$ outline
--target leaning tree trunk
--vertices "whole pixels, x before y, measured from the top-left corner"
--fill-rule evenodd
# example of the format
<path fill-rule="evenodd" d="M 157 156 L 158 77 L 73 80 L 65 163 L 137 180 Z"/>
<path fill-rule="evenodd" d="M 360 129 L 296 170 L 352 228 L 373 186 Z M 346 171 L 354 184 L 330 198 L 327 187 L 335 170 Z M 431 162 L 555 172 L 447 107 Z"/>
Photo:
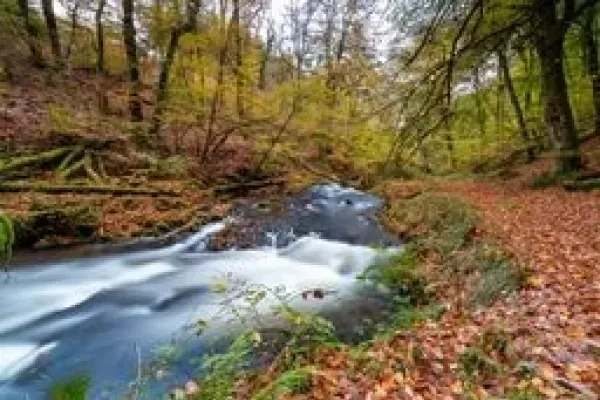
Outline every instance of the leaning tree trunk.
<path fill-rule="evenodd" d="M 136 32 L 134 22 L 134 11 L 133 0 L 122 0 L 123 8 L 123 33 L 124 43 L 126 50 L 129 75 L 130 80 L 129 97 L 129 105 L 130 117 L 132 122 L 143 122 L 143 115 L 141 99 L 141 84 L 136 39 Z"/>
<path fill-rule="evenodd" d="M 200 4 L 200 0 L 189 0 L 187 6 L 186 22 L 183 24 L 179 24 L 173 28 L 165 57 L 161 63 L 156 95 L 156 103 L 152 119 L 152 124 L 150 128 L 150 134 L 158 137 L 162 123 L 167 101 L 168 93 L 168 86 L 170 73 L 179 45 L 179 41 L 182 35 L 195 31 L 197 24 L 197 17 L 199 12 Z"/>
<path fill-rule="evenodd" d="M 598 56 L 598 42 L 594 31 L 595 25 L 594 21 L 595 19 L 596 7 L 592 7 L 586 11 L 582 26 L 582 41 L 587 69 L 592 83 L 592 91 L 595 116 L 594 131 L 596 135 L 600 135 L 600 68 Z"/>
<path fill-rule="evenodd" d="M 42 55 L 38 45 L 38 42 L 35 27 L 33 26 L 29 17 L 29 5 L 28 0 L 19 0 L 18 3 L 21 15 L 24 25 L 27 36 L 27 43 L 30 50 L 31 55 L 31 59 L 34 65 L 39 67 L 43 67 L 44 63 Z"/>
<path fill-rule="evenodd" d="M 152 124 L 149 132 L 151 135 L 158 136 L 163 120 L 164 112 L 166 108 L 168 89 L 168 82 L 172 65 L 174 60 L 178 45 L 182 32 L 181 28 L 175 28 L 171 33 L 170 39 L 166 55 L 165 56 L 161 63 L 156 95 L 156 103 L 152 119 Z"/>
<path fill-rule="evenodd" d="M 527 162 L 532 162 L 535 157 L 534 149 L 527 126 L 523 111 L 522 109 L 515 89 L 513 83 L 509 68 L 508 61 L 505 51 L 500 48 L 497 52 L 499 64 L 505 83 L 505 87 L 509 95 L 510 100 L 515 112 L 519 128 L 519 132 L 526 146 L 527 158 Z"/>
<path fill-rule="evenodd" d="M 51 45 L 53 55 L 57 61 L 61 59 L 61 53 L 60 42 L 57 24 L 53 6 L 53 0 L 42 0 L 41 3 Z"/>
<path fill-rule="evenodd" d="M 562 21 L 558 20 L 555 6 L 553 1 L 544 1 L 539 10 L 539 23 L 536 30 L 535 45 L 540 61 L 542 84 L 544 99 L 544 114 L 547 133 L 556 151 L 556 165 L 557 171 L 563 173 L 577 170 L 582 167 L 582 162 L 572 109 L 569 101 L 563 64 L 564 56 L 564 41 L 565 33 Z"/>

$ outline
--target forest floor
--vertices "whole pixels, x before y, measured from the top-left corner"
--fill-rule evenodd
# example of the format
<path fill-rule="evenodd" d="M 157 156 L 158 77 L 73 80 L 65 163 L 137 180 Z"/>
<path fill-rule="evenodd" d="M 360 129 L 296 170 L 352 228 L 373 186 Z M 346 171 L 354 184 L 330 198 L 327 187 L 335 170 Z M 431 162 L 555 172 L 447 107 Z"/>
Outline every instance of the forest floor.
<path fill-rule="evenodd" d="M 381 365 L 376 372 L 357 365 L 348 351 L 326 351 L 317 359 L 318 371 L 313 375 L 313 392 L 306 399 L 458 399 L 465 398 L 488 399 L 494 398 L 521 399 L 599 399 L 600 392 L 600 193 L 571 193 L 556 187 L 539 190 L 530 189 L 531 178 L 548 168 L 548 161 L 540 161 L 533 165 L 519 167 L 511 179 L 412 182 L 392 181 L 385 184 L 388 199 L 405 198 L 407 193 L 424 190 L 456 196 L 473 205 L 480 213 L 476 236 L 492 236 L 503 249 L 528 268 L 528 276 L 523 288 L 515 294 L 497 301 L 488 308 L 467 311 L 457 302 L 448 302 L 447 311 L 439 321 L 429 321 L 395 333 L 391 338 L 376 341 L 368 353 Z M 469 368 L 469 361 L 478 378 L 470 381 L 464 379 L 465 368 Z M 482 352 L 470 359 L 465 359 L 465 349 L 481 348 Z M 491 353 L 484 350 L 491 345 Z"/>
<path fill-rule="evenodd" d="M 17 243 L 17 249 L 44 248 L 94 242 L 126 242 L 135 238 L 160 236 L 189 225 L 190 229 L 227 214 L 232 202 L 248 193 L 216 193 L 212 190 L 218 185 L 226 185 L 244 181 L 254 151 L 249 143 L 237 138 L 232 139 L 210 165 L 199 165 L 193 144 L 202 141 L 201 133 L 189 128 L 166 125 L 163 132 L 165 142 L 162 150 L 150 149 L 137 143 L 136 131 L 127 120 L 127 92 L 124 77 L 110 76 L 104 86 L 110 107 L 103 115 L 98 112 L 97 93 L 99 85 L 94 74 L 81 69 L 69 72 L 23 68 L 13 82 L 0 82 L 0 169 L 16 159 L 35 156 L 67 146 L 91 146 L 84 151 L 92 155 L 97 173 L 96 160 L 102 159 L 107 172 L 101 182 L 96 182 L 80 170 L 68 177 L 60 177 L 61 159 L 12 171 L 21 176 L 12 177 L 0 172 L 0 185 L 24 184 L 34 186 L 58 187 L 68 185 L 76 186 L 81 192 L 50 193 L 42 189 L 16 192 L 0 191 L 0 212 L 28 222 L 42 213 L 62 215 L 72 209 L 86 208 L 85 234 L 81 235 L 80 220 L 67 221 L 74 229 L 62 226 L 23 243 Z M 86 187 L 125 188 L 170 191 L 174 195 L 87 193 Z M 145 115 L 150 115 L 152 92 L 151 87 L 144 87 L 143 94 Z M 263 198 L 280 192 L 278 187 L 267 187 L 249 195 Z"/>

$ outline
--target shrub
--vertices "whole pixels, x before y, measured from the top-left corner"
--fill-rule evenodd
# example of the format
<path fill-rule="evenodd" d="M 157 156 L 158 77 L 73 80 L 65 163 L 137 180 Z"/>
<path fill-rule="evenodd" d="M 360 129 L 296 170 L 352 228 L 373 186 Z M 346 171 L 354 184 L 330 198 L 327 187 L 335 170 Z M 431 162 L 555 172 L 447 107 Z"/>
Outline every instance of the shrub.
<path fill-rule="evenodd" d="M 467 243 L 470 238 L 470 234 L 474 231 L 477 220 L 477 215 L 474 209 L 461 200 L 454 197 L 429 193 L 424 193 L 418 196 L 392 204 L 385 217 L 385 221 L 389 228 L 403 236 L 414 241 L 418 251 L 434 251 L 446 255 Z"/>
<path fill-rule="evenodd" d="M 407 298 L 412 305 L 427 303 L 426 280 L 419 273 L 417 258 L 412 246 L 406 246 L 402 251 L 381 262 L 375 264 L 369 267 L 359 278 L 369 282 L 384 286 L 393 295 L 398 297 Z"/>
<path fill-rule="evenodd" d="M 229 347 L 227 352 L 206 357 L 203 361 L 202 366 L 205 374 L 203 378 L 199 393 L 195 400 L 224 400 L 229 399 L 233 391 L 234 385 L 238 376 L 244 368 L 248 366 L 250 357 L 256 344 L 260 340 L 260 336 L 254 332 L 246 332 L 238 337 Z"/>

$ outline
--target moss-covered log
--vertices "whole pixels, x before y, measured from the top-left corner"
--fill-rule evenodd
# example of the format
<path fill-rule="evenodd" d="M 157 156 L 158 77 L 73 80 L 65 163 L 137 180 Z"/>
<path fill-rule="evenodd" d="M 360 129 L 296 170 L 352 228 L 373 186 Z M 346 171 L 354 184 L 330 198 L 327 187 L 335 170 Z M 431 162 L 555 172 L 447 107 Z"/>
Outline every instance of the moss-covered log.
<path fill-rule="evenodd" d="M 172 190 L 143 188 L 118 186 L 98 185 L 87 185 L 83 186 L 64 184 L 55 185 L 43 183 L 0 182 L 0 192 L 37 192 L 53 194 L 73 193 L 82 194 L 103 194 L 119 196 L 139 195 L 148 196 L 179 196 L 180 194 Z"/>
<path fill-rule="evenodd" d="M 566 181 L 562 184 L 565 190 L 572 191 L 588 191 L 596 189 L 600 189 L 600 179 L 590 179 L 588 180 L 579 181 L 577 180 Z"/>
<path fill-rule="evenodd" d="M 9 161 L 0 165 L 0 176 L 4 176 L 14 172 L 22 173 L 24 168 L 25 169 L 32 167 L 39 167 L 57 162 L 61 159 L 65 157 L 70 153 L 74 151 L 74 147 L 63 147 L 36 154 L 37 155 L 24 156 L 10 159 Z"/>

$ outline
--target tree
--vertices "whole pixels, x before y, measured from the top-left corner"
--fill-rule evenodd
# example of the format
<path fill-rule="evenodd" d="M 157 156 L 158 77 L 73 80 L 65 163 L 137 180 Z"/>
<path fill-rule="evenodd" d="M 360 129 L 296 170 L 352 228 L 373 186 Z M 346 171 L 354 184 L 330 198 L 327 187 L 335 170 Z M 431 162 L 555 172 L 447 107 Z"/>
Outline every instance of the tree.
<path fill-rule="evenodd" d="M 38 44 L 37 31 L 33 25 L 30 19 L 30 12 L 28 0 L 18 0 L 19 9 L 22 17 L 26 35 L 26 39 L 31 55 L 31 59 L 33 64 L 40 67 L 44 66 L 44 61 Z"/>
<path fill-rule="evenodd" d="M 53 0 L 41 0 L 41 3 L 44 16 L 49 37 L 53 54 L 56 61 L 59 61 L 61 57 L 61 48 L 56 18 L 54 11 Z"/>
<path fill-rule="evenodd" d="M 560 19 L 557 9 L 562 1 L 550 0 L 535 0 L 531 10 L 534 16 L 533 35 L 532 40 L 540 60 L 546 129 L 549 137 L 557 152 L 557 163 L 556 168 L 558 172 L 565 173 L 582 168 L 582 163 L 575 123 L 568 95 L 564 69 L 564 43 L 566 32 L 574 20 L 575 8 L 575 0 L 566 0 L 563 5 L 564 15 Z"/>
<path fill-rule="evenodd" d="M 83 5 L 83 0 L 73 0 L 71 1 L 64 1 L 63 4 L 67 11 L 68 16 L 70 20 L 70 36 L 66 47 L 64 56 L 65 60 L 69 60 L 70 58 L 73 46 L 74 46 L 77 35 L 78 21 L 79 13 Z"/>
<path fill-rule="evenodd" d="M 156 94 L 156 103 L 152 120 L 152 124 L 150 129 L 150 133 L 155 136 L 159 134 L 166 105 L 168 93 L 168 84 L 171 68 L 175 58 L 179 45 L 179 40 L 184 34 L 192 32 L 197 28 L 197 19 L 200 7 L 200 0 L 188 0 L 185 20 L 175 24 L 171 32 L 166 54 L 161 62 Z"/>
<path fill-rule="evenodd" d="M 106 5 L 106 0 L 99 0 L 95 15 L 96 35 L 97 58 L 96 63 L 96 68 L 99 75 L 104 75 L 105 71 L 105 55 L 104 36 L 104 32 L 103 19 L 104 9 Z"/>
<path fill-rule="evenodd" d="M 143 112 L 141 98 L 141 83 L 136 36 L 136 32 L 134 20 L 134 7 L 133 0 L 122 0 L 123 14 L 122 28 L 123 30 L 123 37 L 127 58 L 127 64 L 130 82 L 129 91 L 129 107 L 130 117 L 132 122 L 143 122 Z"/>
<path fill-rule="evenodd" d="M 595 115 L 594 134 L 600 135 L 600 70 L 598 50 L 598 42 L 596 32 L 596 23 L 597 7 L 591 6 L 583 15 L 581 36 L 587 71 L 592 83 L 592 92 Z"/>

